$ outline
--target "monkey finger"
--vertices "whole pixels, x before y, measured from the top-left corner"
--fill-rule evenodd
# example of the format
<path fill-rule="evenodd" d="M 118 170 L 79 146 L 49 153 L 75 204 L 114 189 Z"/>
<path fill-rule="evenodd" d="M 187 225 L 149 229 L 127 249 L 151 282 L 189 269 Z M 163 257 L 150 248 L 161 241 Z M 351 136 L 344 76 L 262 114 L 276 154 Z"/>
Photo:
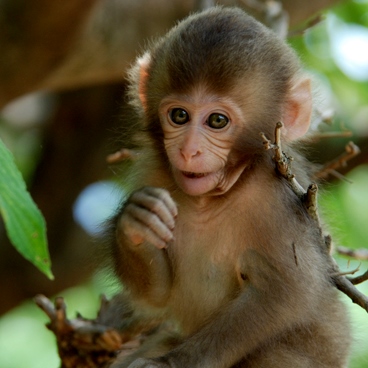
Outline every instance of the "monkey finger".
<path fill-rule="evenodd" d="M 151 187 L 147 187 L 147 192 L 150 193 L 165 203 L 166 206 L 169 210 L 173 217 L 176 217 L 178 213 L 176 204 L 168 191 L 162 188 Z"/>
<path fill-rule="evenodd" d="M 144 208 L 137 206 L 133 204 L 128 204 L 125 210 L 125 214 L 123 214 L 121 219 L 123 226 L 124 231 L 124 225 L 130 227 L 135 227 L 137 226 L 147 228 L 154 232 L 156 235 L 164 241 L 167 242 L 173 239 L 173 234 L 170 228 L 164 223 L 161 220 L 156 214 Z"/>
<path fill-rule="evenodd" d="M 161 238 L 153 231 L 149 228 L 139 222 L 135 222 L 134 226 L 126 228 L 124 232 L 127 237 L 137 246 L 141 244 L 145 241 L 153 245 L 158 249 L 162 249 L 167 247 L 167 242 Z"/>
<path fill-rule="evenodd" d="M 146 208 L 157 215 L 170 229 L 173 229 L 175 225 L 175 218 L 177 215 L 177 210 L 176 205 L 169 195 L 166 191 L 159 188 L 152 188 L 148 187 L 143 190 L 133 193 L 130 199 L 130 201 L 142 207 Z"/>

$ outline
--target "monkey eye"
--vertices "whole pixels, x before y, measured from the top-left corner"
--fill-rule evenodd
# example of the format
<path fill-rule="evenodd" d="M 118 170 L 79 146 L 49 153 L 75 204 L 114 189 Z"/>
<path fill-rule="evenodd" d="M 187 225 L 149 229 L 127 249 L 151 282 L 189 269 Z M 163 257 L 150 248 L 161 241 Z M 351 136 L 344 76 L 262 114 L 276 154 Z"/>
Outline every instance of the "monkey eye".
<path fill-rule="evenodd" d="M 214 129 L 221 129 L 225 127 L 229 122 L 229 118 L 226 116 L 221 114 L 215 113 L 214 113 L 209 116 L 208 121 L 207 121 L 209 126 Z"/>
<path fill-rule="evenodd" d="M 170 111 L 169 116 L 171 120 L 174 124 L 181 125 L 182 125 L 188 122 L 190 118 L 189 119 L 189 115 L 187 111 L 181 108 L 175 108 Z"/>

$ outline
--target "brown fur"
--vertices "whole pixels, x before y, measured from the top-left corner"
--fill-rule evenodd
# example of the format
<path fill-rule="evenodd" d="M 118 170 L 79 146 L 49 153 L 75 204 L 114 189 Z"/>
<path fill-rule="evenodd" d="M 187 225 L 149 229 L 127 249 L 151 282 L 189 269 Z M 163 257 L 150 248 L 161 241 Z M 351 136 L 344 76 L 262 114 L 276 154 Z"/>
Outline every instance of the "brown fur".
<path fill-rule="evenodd" d="M 114 227 L 117 237 L 113 252 L 117 272 L 130 293 L 140 317 L 170 321 L 172 332 L 160 331 L 130 358 L 118 360 L 112 367 L 136 367 L 287 368 L 343 368 L 347 366 L 350 338 L 346 313 L 329 278 L 329 262 L 324 250 L 319 230 L 285 180 L 276 174 L 271 152 L 263 150 L 259 132 L 264 131 L 271 137 L 276 122 L 284 117 L 294 80 L 299 76 L 299 64 L 294 54 L 282 41 L 253 19 L 237 9 L 214 8 L 206 12 L 188 17 L 150 49 L 150 59 L 144 63 L 144 70 L 137 64 L 131 72 L 133 104 L 137 110 L 137 125 L 132 129 L 144 143 L 141 160 L 137 162 L 138 186 L 152 186 L 165 188 L 177 204 L 178 212 L 173 232 L 174 238 L 165 249 L 159 249 L 148 242 L 133 246 L 120 222 L 130 200 L 116 218 Z M 170 161 L 165 150 L 159 112 L 160 100 L 171 94 L 190 94 L 196 86 L 205 86 L 208 91 L 234 98 L 246 116 L 243 129 L 236 138 L 228 158 L 229 172 L 245 161 L 245 168 L 236 183 L 227 191 L 202 202 L 182 191 L 171 176 Z M 299 181 L 305 186 L 310 182 L 310 166 L 294 149 L 286 134 L 286 151 L 295 158 L 294 170 Z M 135 360 L 140 357 L 153 358 L 149 360 Z"/>

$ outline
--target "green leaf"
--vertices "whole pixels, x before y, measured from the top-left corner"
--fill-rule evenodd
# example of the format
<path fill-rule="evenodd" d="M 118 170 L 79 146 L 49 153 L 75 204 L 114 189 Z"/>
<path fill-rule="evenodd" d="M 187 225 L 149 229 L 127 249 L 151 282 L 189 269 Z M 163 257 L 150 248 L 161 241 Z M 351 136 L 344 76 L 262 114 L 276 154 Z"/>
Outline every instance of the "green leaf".
<path fill-rule="evenodd" d="M 52 280 L 51 264 L 47 246 L 46 229 L 44 218 L 32 199 L 26 188 L 24 181 L 14 162 L 12 155 L 0 139 L 0 212 L 3 218 L 7 233 L 10 240 L 15 247 L 25 258 L 31 262 Z"/>

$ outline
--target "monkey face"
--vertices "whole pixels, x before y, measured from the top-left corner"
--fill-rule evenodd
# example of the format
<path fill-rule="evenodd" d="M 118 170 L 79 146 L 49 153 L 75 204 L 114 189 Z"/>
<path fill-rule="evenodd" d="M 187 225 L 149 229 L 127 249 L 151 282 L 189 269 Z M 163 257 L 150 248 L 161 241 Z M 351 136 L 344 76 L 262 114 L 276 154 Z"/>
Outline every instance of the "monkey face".
<path fill-rule="evenodd" d="M 164 143 L 166 152 L 171 165 L 173 177 L 179 187 L 186 193 L 193 196 L 222 194 L 231 188 L 238 178 L 242 170 L 227 170 L 228 160 L 237 132 L 243 124 L 241 110 L 235 103 L 228 98 L 202 92 L 200 90 L 192 94 L 186 95 L 175 95 L 169 96 L 162 100 L 159 110 L 161 123 L 164 134 Z"/>

